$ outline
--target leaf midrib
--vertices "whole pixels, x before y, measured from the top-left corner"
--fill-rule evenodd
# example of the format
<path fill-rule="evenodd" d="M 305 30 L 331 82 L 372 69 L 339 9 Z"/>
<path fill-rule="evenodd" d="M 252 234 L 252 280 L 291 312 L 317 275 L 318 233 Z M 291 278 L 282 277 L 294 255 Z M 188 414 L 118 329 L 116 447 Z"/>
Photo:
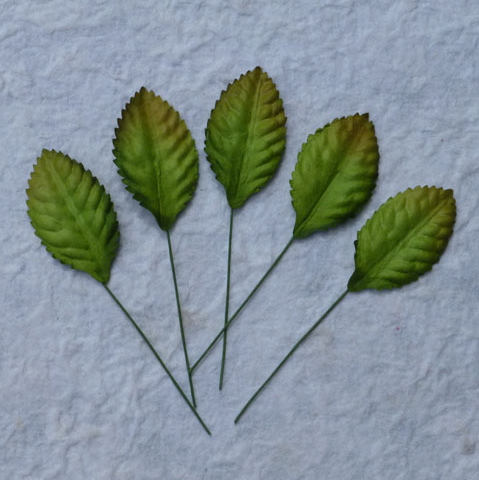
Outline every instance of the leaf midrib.
<path fill-rule="evenodd" d="M 152 124 L 153 115 L 144 115 L 144 129 L 143 140 L 147 146 L 147 149 L 152 158 L 152 164 L 154 173 L 157 202 L 157 207 L 158 215 L 154 214 L 158 222 L 163 217 L 162 210 L 162 203 L 161 199 L 163 198 L 164 190 L 162 184 L 161 160 L 155 151 L 153 138 L 154 136 L 155 130 Z M 148 103 L 142 107 L 148 107 Z M 155 99 L 161 101 L 156 96 Z M 165 105 L 161 104 L 159 105 L 162 107 Z M 147 164 L 148 160 L 146 160 Z"/>
<path fill-rule="evenodd" d="M 255 115 L 258 109 L 258 105 L 262 86 L 264 82 L 263 76 L 261 74 L 259 80 L 255 85 L 255 89 L 254 100 L 250 109 L 249 108 L 248 128 L 248 132 L 243 153 L 238 170 L 237 181 L 235 187 L 235 193 L 234 198 L 237 199 L 238 193 L 240 189 L 241 182 L 244 164 L 245 164 L 245 159 L 250 149 L 251 141 L 251 137 L 253 137 L 257 122 L 257 115 Z"/>

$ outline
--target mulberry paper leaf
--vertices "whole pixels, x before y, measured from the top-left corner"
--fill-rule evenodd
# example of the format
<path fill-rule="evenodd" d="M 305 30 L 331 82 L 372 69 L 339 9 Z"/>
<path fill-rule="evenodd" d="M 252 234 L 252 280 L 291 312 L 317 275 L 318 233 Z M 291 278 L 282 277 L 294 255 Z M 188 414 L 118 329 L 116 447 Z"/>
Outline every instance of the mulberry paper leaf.
<path fill-rule="evenodd" d="M 231 84 L 223 91 L 212 112 L 206 128 L 205 152 L 217 179 L 225 188 L 228 202 L 231 208 L 240 208 L 251 195 L 259 191 L 270 179 L 278 168 L 285 146 L 286 131 L 285 127 L 286 119 L 281 98 L 277 89 L 271 78 L 260 67 L 256 67 L 253 71 L 249 71 Z"/>
<path fill-rule="evenodd" d="M 437 263 L 446 247 L 453 230 L 456 212 L 455 201 L 452 190 L 433 187 L 417 187 L 398 194 L 384 203 L 366 223 L 359 232 L 355 245 L 355 270 L 348 283 L 348 289 L 353 292 L 369 288 L 379 290 L 396 288 L 415 281 L 419 276 L 428 271 Z"/>
<path fill-rule="evenodd" d="M 298 156 L 298 160 L 290 182 L 293 207 L 296 213 L 296 222 L 294 228 L 294 238 L 303 238 L 318 230 L 331 228 L 348 218 L 354 216 L 369 199 L 375 187 L 378 171 L 379 152 L 373 124 L 369 119 L 368 114 L 356 115 L 337 119 L 309 136 Z"/>
<path fill-rule="evenodd" d="M 117 219 L 111 199 L 97 179 L 79 163 L 60 152 L 52 150 L 43 150 L 34 167 L 29 183 L 27 205 L 31 222 L 36 234 L 54 258 L 75 269 L 84 271 L 100 282 L 107 284 L 110 277 L 110 271 L 119 243 L 119 235 Z"/>
<path fill-rule="evenodd" d="M 173 225 L 178 215 L 191 199 L 196 188 L 198 177 L 198 154 L 192 136 L 176 110 L 153 92 L 142 88 L 131 99 L 122 112 L 122 116 L 118 121 L 118 127 L 115 131 L 116 136 L 113 141 L 115 161 L 127 189 L 141 205 L 152 213 L 163 230 L 168 231 Z"/>

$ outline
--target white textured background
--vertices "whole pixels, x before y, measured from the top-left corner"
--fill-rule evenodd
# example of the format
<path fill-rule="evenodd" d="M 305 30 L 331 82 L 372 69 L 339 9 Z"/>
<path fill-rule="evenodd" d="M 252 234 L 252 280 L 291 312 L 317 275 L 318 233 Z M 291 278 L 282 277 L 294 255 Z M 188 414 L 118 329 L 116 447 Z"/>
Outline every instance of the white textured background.
<path fill-rule="evenodd" d="M 479 132 L 479 5 L 476 0 L 192 1 L 127 1 L 1 0 L 0 5 L 0 177 L 1 181 L 0 479 L 213 479 L 335 480 L 356 479 L 476 480 L 479 472 L 479 322 L 477 317 Z M 200 149 L 200 181 L 195 197 L 172 231 L 191 358 L 196 359 L 222 324 L 226 262 L 228 208 L 222 187 L 216 182 L 203 154 L 204 130 L 211 109 L 226 83 L 259 64 L 273 77 L 281 93 L 288 118 L 287 150 L 275 179 L 237 213 L 234 234 L 232 308 L 236 307 L 289 239 L 294 221 L 288 182 L 299 149 L 308 134 L 338 116 L 368 111 L 375 124 L 381 152 L 379 183 L 372 199 L 357 218 L 333 230 L 296 243 L 267 283 L 231 330 L 225 388 L 218 393 L 219 348 L 205 361 L 195 376 L 200 411 L 214 433 L 207 437 L 136 333 L 101 287 L 85 274 L 75 272 L 53 260 L 35 237 L 26 213 L 25 190 L 33 163 L 43 147 L 62 150 L 89 167 L 113 196 L 121 225 L 122 243 L 109 283 L 153 341 L 183 385 L 187 389 L 165 238 L 152 217 L 125 192 L 112 162 L 111 141 L 117 117 L 130 96 L 144 84 L 168 100 L 182 113 Z M 355 233 L 382 202 L 397 192 L 421 183 L 454 188 L 458 206 L 457 229 L 440 263 L 416 283 L 393 292 L 351 294 L 303 346 L 236 427 L 232 418 L 297 338 L 343 290 L 352 271 Z"/>

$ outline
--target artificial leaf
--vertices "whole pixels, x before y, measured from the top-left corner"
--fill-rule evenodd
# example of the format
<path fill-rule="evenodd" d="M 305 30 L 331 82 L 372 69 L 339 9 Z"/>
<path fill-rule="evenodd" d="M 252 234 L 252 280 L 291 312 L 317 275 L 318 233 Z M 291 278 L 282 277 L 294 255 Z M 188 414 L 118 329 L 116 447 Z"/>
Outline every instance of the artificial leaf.
<path fill-rule="evenodd" d="M 111 265 L 115 257 L 119 241 L 119 235 L 117 219 L 111 199 L 97 179 L 79 163 L 60 152 L 52 150 L 43 150 L 34 167 L 27 190 L 29 214 L 35 232 L 52 256 L 72 268 L 86 272 L 100 282 L 107 283 L 110 277 Z"/>
<path fill-rule="evenodd" d="M 228 202 L 231 208 L 240 208 L 251 195 L 259 191 L 270 179 L 278 168 L 285 147 L 286 121 L 283 104 L 275 85 L 269 76 L 260 67 L 256 67 L 253 71 L 249 71 L 231 84 L 223 91 L 212 112 L 206 128 L 205 152 L 217 179 L 225 188 Z"/>
<path fill-rule="evenodd" d="M 355 270 L 348 283 L 348 289 L 352 292 L 370 288 L 378 290 L 396 288 L 415 281 L 418 277 L 432 268 L 439 260 L 453 231 L 456 212 L 455 201 L 452 190 L 433 187 L 417 187 L 398 194 L 384 203 L 372 216 L 358 233 L 358 237 L 355 243 Z"/>
<path fill-rule="evenodd" d="M 168 231 L 174 223 L 177 217 L 192 197 L 196 187 L 198 178 L 198 154 L 192 136 L 176 110 L 153 92 L 142 88 L 131 99 L 122 112 L 122 116 L 115 131 L 116 136 L 113 141 L 115 161 L 127 189 L 141 205 L 152 213 L 163 230 Z"/>
<path fill-rule="evenodd" d="M 303 238 L 318 230 L 333 227 L 347 218 L 354 216 L 370 197 L 375 186 L 378 172 L 379 153 L 373 124 L 368 118 L 368 114 L 356 115 L 337 119 L 309 136 L 300 153 L 290 182 L 291 188 L 292 203 L 296 213 L 296 221 L 293 234 L 295 238 Z"/>

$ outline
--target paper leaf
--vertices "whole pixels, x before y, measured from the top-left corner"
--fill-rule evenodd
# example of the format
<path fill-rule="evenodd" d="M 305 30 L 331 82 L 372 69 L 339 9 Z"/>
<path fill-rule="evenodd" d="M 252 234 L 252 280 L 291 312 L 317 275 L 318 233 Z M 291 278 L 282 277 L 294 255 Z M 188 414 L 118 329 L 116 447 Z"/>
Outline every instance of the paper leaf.
<path fill-rule="evenodd" d="M 337 119 L 309 136 L 300 153 L 290 182 L 293 208 L 296 212 L 296 222 L 293 231 L 295 238 L 303 238 L 318 230 L 333 227 L 348 218 L 354 216 L 369 199 L 375 186 L 378 172 L 379 153 L 373 123 L 368 120 L 368 114 L 357 115 Z"/>
<path fill-rule="evenodd" d="M 249 71 L 231 84 L 222 93 L 211 113 L 206 130 L 205 152 L 217 179 L 225 188 L 228 202 L 231 208 L 240 208 L 251 195 L 259 191 L 270 179 L 278 168 L 285 147 L 286 121 L 283 104 L 275 85 L 269 76 L 260 67 L 256 67 L 253 71 Z"/>
<path fill-rule="evenodd" d="M 100 282 L 107 283 L 110 277 L 111 265 L 115 257 L 119 241 L 119 235 L 117 219 L 111 199 L 97 179 L 79 163 L 62 153 L 51 150 L 44 150 L 34 166 L 29 182 L 27 206 L 31 222 L 36 234 L 53 257 L 72 268 L 86 272 Z"/>
<path fill-rule="evenodd" d="M 193 138 L 179 114 L 168 103 L 151 91 L 142 88 L 131 99 L 122 112 L 122 117 L 118 121 L 118 127 L 115 131 L 116 136 L 113 141 L 115 161 L 127 189 L 139 203 L 154 215 L 160 227 L 166 231 L 172 227 L 178 215 L 185 207 L 192 197 L 196 187 L 198 178 L 198 155 Z"/>
<path fill-rule="evenodd" d="M 373 215 L 358 233 L 358 237 L 355 243 L 356 250 L 355 257 L 356 268 L 348 283 L 348 290 L 357 291 L 370 288 L 378 290 L 396 288 L 415 281 L 419 276 L 428 271 L 438 262 L 453 231 L 456 212 L 455 201 L 452 190 L 433 187 L 418 187 L 404 191 L 386 201 Z"/>

